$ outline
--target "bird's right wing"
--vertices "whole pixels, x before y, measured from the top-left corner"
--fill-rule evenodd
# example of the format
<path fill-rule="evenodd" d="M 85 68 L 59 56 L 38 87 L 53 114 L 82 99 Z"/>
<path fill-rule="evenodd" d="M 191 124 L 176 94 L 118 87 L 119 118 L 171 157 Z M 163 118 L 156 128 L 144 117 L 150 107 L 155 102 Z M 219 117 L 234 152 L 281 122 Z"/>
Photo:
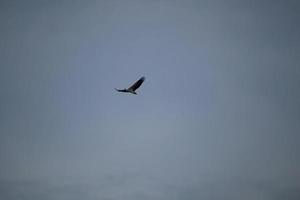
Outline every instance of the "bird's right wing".
<path fill-rule="evenodd" d="M 145 80 L 145 77 L 141 77 L 138 81 L 136 81 L 133 85 L 128 88 L 128 90 L 130 90 L 134 91 L 140 87 Z"/>

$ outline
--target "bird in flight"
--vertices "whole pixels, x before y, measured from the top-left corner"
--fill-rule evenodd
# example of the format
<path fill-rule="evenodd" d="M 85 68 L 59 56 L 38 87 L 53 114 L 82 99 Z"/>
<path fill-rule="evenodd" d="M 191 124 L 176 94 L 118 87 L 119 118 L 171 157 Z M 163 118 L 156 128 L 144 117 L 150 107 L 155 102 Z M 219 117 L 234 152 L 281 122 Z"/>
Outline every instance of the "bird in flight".
<path fill-rule="evenodd" d="M 131 93 L 136 95 L 138 94 L 134 91 L 136 90 L 140 87 L 145 80 L 145 77 L 144 76 L 142 77 L 132 85 L 128 88 L 120 89 L 115 88 L 116 91 L 120 92 L 124 92 Z"/>

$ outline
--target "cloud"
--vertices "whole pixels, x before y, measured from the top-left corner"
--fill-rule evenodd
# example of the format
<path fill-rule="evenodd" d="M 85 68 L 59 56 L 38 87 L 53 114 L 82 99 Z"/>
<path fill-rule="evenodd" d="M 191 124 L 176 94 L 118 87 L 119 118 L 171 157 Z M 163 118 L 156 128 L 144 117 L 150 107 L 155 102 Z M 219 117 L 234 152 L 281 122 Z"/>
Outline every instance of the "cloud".
<path fill-rule="evenodd" d="M 82 199 L 91 200 L 93 199 L 114 200 L 122 199 L 127 200 L 146 200 L 150 199 L 161 200 L 179 200 L 184 199 L 188 200 L 207 199 L 217 200 L 222 199 L 226 200 L 255 199 L 272 200 L 276 199 L 295 200 L 299 199 L 300 195 L 300 187 L 286 186 L 279 185 L 271 182 L 243 180 L 245 181 L 231 180 L 208 181 L 195 183 L 167 183 L 162 180 L 149 178 L 142 176 L 135 177 L 130 175 L 124 176 L 110 176 L 90 182 L 82 181 L 54 184 L 41 181 L 20 181 L 10 182 L 0 181 L 0 198 L 8 200 L 37 200 L 41 199 L 46 200 L 78 200 Z"/>

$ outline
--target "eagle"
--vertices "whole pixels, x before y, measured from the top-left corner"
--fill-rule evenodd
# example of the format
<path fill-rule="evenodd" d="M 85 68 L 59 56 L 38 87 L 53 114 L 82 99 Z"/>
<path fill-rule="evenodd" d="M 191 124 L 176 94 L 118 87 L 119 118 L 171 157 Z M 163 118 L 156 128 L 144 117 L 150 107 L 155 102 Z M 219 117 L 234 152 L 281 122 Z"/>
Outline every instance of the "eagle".
<path fill-rule="evenodd" d="M 144 76 L 142 77 L 138 80 L 132 85 L 128 88 L 120 89 L 115 88 L 116 91 L 120 92 L 124 92 L 133 94 L 137 95 L 138 94 L 134 91 L 136 90 L 140 87 L 145 80 L 145 77 Z"/>

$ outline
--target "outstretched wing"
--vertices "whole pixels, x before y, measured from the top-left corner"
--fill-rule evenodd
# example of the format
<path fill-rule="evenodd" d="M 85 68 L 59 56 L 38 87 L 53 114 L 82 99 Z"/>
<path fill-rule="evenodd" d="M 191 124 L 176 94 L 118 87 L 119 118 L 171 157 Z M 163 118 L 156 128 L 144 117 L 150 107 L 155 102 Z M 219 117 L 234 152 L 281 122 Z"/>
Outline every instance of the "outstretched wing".
<path fill-rule="evenodd" d="M 121 92 L 127 92 L 126 89 L 119 89 L 115 88 L 116 91 Z"/>
<path fill-rule="evenodd" d="M 130 90 L 134 91 L 140 87 L 145 80 L 145 77 L 141 77 L 138 81 L 136 81 L 133 85 L 128 88 L 128 90 Z"/>

